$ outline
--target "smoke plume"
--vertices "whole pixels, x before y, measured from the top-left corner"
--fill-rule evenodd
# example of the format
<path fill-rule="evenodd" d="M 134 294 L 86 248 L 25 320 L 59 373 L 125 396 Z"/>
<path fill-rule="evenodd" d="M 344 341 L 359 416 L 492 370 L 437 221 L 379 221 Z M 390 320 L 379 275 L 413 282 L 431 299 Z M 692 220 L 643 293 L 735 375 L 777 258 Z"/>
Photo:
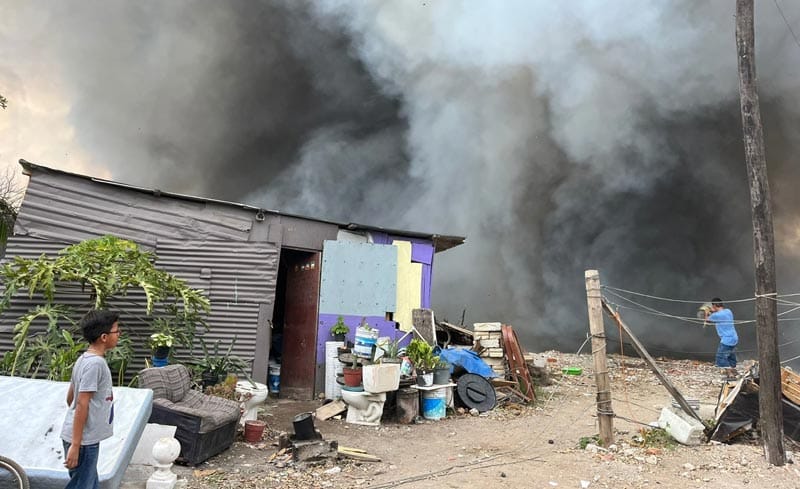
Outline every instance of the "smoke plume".
<path fill-rule="evenodd" d="M 433 301 L 438 315 L 457 323 L 466 308 L 466 321 L 501 321 L 513 324 L 528 349 L 577 349 L 587 333 L 583 270 L 600 269 L 602 283 L 659 296 L 696 300 L 753 297 L 751 224 L 738 101 L 733 1 L 702 2 L 385 1 L 239 2 L 98 2 L 46 7 L 51 13 L 39 31 L 72 103 L 70 118 L 84 147 L 112 170 L 115 179 L 321 217 L 467 237 L 467 244 L 436 257 Z M 759 2 L 756 13 L 757 61 L 776 223 L 781 292 L 796 292 L 800 233 L 797 153 L 800 148 L 800 48 L 773 2 Z M 654 352 L 701 355 L 716 348 L 715 334 L 685 322 L 623 310 L 623 314 Z M 680 316 L 693 316 L 698 304 L 661 302 L 630 296 L 638 302 Z M 779 1 L 788 23 L 800 32 L 800 5 Z M 752 318 L 752 303 L 733 304 L 737 318 Z M 743 349 L 754 346 L 752 326 L 742 325 Z M 783 322 L 782 343 L 795 338 L 796 323 Z M 639 307 L 614 297 L 621 306 Z"/>

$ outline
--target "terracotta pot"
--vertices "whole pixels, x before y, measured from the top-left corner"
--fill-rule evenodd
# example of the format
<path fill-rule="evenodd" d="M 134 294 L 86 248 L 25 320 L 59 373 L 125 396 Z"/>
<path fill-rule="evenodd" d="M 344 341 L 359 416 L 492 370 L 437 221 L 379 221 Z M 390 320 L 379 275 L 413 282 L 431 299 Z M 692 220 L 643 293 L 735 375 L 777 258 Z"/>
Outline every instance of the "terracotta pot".
<path fill-rule="evenodd" d="M 266 426 L 265 422 L 258 420 L 249 420 L 245 422 L 244 431 L 244 437 L 247 442 L 254 443 L 261 441 Z"/>
<path fill-rule="evenodd" d="M 358 368 L 354 369 L 350 367 L 343 367 L 343 374 L 345 385 L 351 387 L 358 387 L 362 382 L 362 369 Z"/>

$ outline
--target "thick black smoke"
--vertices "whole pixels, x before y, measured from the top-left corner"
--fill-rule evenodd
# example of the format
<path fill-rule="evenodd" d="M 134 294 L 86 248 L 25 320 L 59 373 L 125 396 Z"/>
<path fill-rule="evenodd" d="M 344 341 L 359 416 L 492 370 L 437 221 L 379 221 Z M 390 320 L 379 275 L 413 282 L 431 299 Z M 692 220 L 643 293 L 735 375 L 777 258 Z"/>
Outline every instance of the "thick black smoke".
<path fill-rule="evenodd" d="M 84 146 L 120 180 L 327 218 L 467 236 L 467 244 L 437 257 L 433 299 L 439 315 L 457 323 L 465 307 L 467 321 L 502 321 L 514 324 L 529 349 L 578 348 L 587 331 L 583 270 L 599 268 L 603 283 L 660 296 L 694 300 L 751 297 L 753 289 L 750 213 L 739 118 L 732 2 L 379 2 L 375 1 L 237 2 L 101 2 L 55 7 L 38 35 L 70 89 L 72 121 Z M 758 3 L 757 58 L 775 210 L 781 293 L 800 288 L 795 276 L 800 238 L 798 176 L 800 51 L 773 2 Z M 623 310 L 623 314 L 656 353 L 714 351 L 716 335 L 687 323 Z M 634 300 L 680 316 L 693 316 L 698 305 Z M 800 31 L 800 6 L 781 1 L 788 21 Z M 784 343 L 800 335 L 797 323 L 784 322 Z M 739 318 L 752 318 L 752 302 L 733 308 Z M 745 349 L 754 345 L 751 326 L 741 326 Z"/>

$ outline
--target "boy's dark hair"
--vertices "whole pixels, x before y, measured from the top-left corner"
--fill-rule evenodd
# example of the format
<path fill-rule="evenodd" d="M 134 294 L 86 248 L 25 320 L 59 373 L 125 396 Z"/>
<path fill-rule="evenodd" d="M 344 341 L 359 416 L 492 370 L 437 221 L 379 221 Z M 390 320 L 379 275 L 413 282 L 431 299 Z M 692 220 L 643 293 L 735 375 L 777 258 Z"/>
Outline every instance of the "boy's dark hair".
<path fill-rule="evenodd" d="M 106 310 L 90 310 L 81 320 L 79 324 L 83 336 L 90 344 L 95 342 L 102 334 L 110 332 L 113 325 L 119 318 L 119 313 Z"/>
<path fill-rule="evenodd" d="M 712 305 L 713 305 L 717 307 L 724 307 L 723 303 L 721 298 L 717 297 L 716 297 L 711 300 Z"/>

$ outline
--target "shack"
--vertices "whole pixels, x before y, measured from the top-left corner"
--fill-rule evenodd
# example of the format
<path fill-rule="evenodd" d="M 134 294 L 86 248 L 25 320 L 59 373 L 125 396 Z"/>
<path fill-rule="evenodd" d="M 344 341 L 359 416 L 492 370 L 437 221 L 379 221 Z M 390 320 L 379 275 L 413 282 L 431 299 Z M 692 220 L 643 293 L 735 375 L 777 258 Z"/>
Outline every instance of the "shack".
<path fill-rule="evenodd" d="M 35 258 L 42 254 L 51 255 L 71 244 L 108 234 L 131 240 L 157 254 L 157 266 L 187 281 L 193 287 L 205 290 L 212 304 L 205 338 L 229 342 L 236 338 L 233 353 L 251 363 L 253 379 L 266 384 L 270 357 L 281 357 L 281 396 L 307 400 L 324 390 L 325 342 L 331 339 L 330 330 L 340 315 L 350 327 L 350 342 L 356 327 L 362 320 L 379 329 L 381 336 L 399 337 L 411 328 L 413 308 L 430 307 L 434 255 L 464 243 L 464 237 L 413 232 L 303 217 L 241 204 L 162 191 L 63 171 L 19 160 L 30 181 L 5 256 Z M 38 302 L 21 295 L 0 318 L 0 354 L 11 349 L 14 320 Z M 132 315 L 126 318 L 127 329 L 145 333 L 149 326 Z M 83 301 L 65 296 L 59 301 L 79 307 Z M 133 368 L 143 367 L 143 353 Z"/>

